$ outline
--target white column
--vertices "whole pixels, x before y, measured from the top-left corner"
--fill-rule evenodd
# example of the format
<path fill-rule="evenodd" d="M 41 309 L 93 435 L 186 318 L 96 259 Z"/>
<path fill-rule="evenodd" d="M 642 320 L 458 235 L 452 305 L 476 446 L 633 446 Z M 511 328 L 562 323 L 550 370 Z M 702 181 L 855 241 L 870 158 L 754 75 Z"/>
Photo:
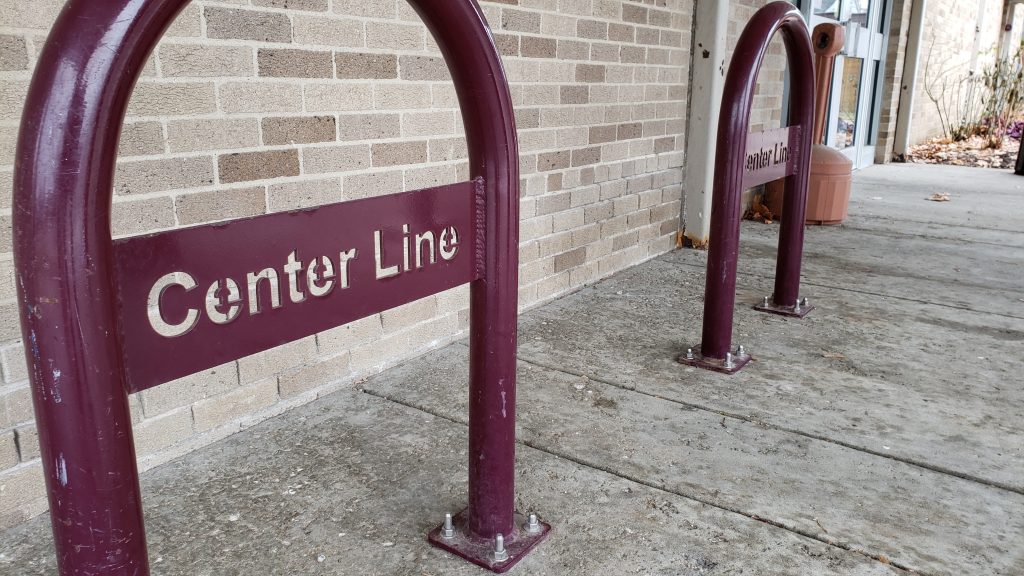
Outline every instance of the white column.
<path fill-rule="evenodd" d="M 686 164 L 684 183 L 683 225 L 686 239 L 691 246 L 701 248 L 708 246 L 712 192 L 719 113 L 727 64 L 725 60 L 726 35 L 728 24 L 728 2 L 721 0 L 698 0 L 694 9 L 695 20 L 689 101 L 690 109 L 687 129 Z"/>

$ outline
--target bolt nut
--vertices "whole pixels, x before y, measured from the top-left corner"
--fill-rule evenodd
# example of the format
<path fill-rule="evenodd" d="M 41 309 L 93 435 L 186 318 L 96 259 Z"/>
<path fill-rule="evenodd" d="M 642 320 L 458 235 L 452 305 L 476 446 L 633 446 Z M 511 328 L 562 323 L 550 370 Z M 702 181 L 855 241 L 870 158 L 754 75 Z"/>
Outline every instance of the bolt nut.
<path fill-rule="evenodd" d="M 529 534 L 536 534 L 540 532 L 542 528 L 538 516 L 534 513 L 529 514 L 527 522 L 523 526 L 524 530 Z"/>
<path fill-rule="evenodd" d="M 735 366 L 732 353 L 726 353 L 723 366 L 728 369 L 734 368 Z"/>
<path fill-rule="evenodd" d="M 688 348 L 686 354 L 686 359 L 691 360 L 695 359 L 695 355 L 693 350 L 692 348 Z"/>
<path fill-rule="evenodd" d="M 507 551 L 504 546 L 504 536 L 498 533 L 495 537 L 495 544 L 493 558 L 495 562 L 503 562 L 507 560 L 509 556 Z"/>
<path fill-rule="evenodd" d="M 745 356 L 746 356 L 746 351 L 744 346 L 742 345 L 738 345 L 737 350 L 736 356 L 741 358 Z"/>
<path fill-rule="evenodd" d="M 440 536 L 445 539 L 449 539 L 454 538 L 455 534 L 452 517 L 451 513 L 446 513 L 445 516 L 444 522 L 440 531 Z"/>

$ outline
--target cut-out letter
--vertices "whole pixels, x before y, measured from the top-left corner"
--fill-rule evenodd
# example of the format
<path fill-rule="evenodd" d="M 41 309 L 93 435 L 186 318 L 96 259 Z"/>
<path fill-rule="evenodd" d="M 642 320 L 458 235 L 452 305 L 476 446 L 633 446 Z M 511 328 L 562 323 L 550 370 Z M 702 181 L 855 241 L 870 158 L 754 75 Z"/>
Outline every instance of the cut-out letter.
<path fill-rule="evenodd" d="M 439 250 L 441 257 L 448 262 L 454 258 L 458 250 L 458 232 L 452 225 L 443 230 L 440 237 Z"/>
<path fill-rule="evenodd" d="M 281 306 L 280 291 L 279 286 L 278 275 L 275 269 L 271 268 L 267 268 L 257 273 L 248 272 L 247 281 L 249 305 L 249 312 L 253 315 L 261 313 L 258 288 L 260 280 L 265 280 L 269 282 L 271 297 L 271 306 L 276 309 Z"/>
<path fill-rule="evenodd" d="M 399 266 L 395 265 L 385 268 L 383 266 L 382 257 L 382 234 L 379 230 L 374 232 L 375 246 L 375 269 L 376 279 L 382 279 L 395 276 L 399 274 Z"/>
<path fill-rule="evenodd" d="M 199 317 L 199 310 L 192 308 L 188 309 L 184 320 L 177 324 L 170 324 L 164 318 L 160 305 L 163 294 L 169 288 L 173 286 L 181 286 L 187 293 L 196 287 L 196 281 L 191 275 L 181 272 L 173 272 L 163 276 L 155 282 L 148 296 L 148 318 L 153 329 L 163 337 L 176 337 L 187 333 L 195 326 Z"/>
<path fill-rule="evenodd" d="M 228 324 L 237 318 L 241 310 L 241 296 L 238 284 L 230 278 L 213 282 L 207 291 L 205 304 L 207 316 L 216 324 Z M 226 312 L 220 311 L 224 307 L 228 308 Z M 226 288 L 227 295 L 222 294 Z"/>

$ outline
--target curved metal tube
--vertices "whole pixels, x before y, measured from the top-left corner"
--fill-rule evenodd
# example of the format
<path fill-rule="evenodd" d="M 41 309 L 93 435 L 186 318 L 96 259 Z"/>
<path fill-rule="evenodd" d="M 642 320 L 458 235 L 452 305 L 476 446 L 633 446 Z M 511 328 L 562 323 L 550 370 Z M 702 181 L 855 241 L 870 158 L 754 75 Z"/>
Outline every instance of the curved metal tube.
<path fill-rule="evenodd" d="M 136 459 L 116 311 L 110 213 L 119 135 L 132 89 L 147 58 L 187 0 L 69 0 L 43 48 L 28 96 L 19 137 L 15 168 L 14 243 L 19 301 L 60 574 L 145 575 L 149 573 Z M 479 7 L 474 0 L 410 0 L 438 41 L 454 77 L 467 135 L 472 176 L 485 181 L 486 238 L 479 261 L 485 275 L 471 286 L 470 529 L 484 539 L 513 530 L 515 382 L 518 246 L 518 157 L 512 105 L 501 62 Z"/>
<path fill-rule="evenodd" d="M 798 125 L 802 128 L 794 175 L 786 179 L 784 197 L 787 214 L 782 220 L 773 301 L 778 305 L 795 303 L 799 292 L 799 279 L 803 245 L 804 219 L 809 178 L 811 141 L 814 112 L 814 77 L 813 58 L 808 30 L 800 11 L 788 2 L 776 1 L 758 10 L 740 37 L 726 79 L 718 137 L 708 262 L 701 353 L 706 357 L 722 360 L 731 349 L 731 343 L 740 225 L 740 206 L 750 114 L 759 72 L 771 40 L 780 31 L 786 44 L 791 83 L 789 112 L 791 125 Z"/>

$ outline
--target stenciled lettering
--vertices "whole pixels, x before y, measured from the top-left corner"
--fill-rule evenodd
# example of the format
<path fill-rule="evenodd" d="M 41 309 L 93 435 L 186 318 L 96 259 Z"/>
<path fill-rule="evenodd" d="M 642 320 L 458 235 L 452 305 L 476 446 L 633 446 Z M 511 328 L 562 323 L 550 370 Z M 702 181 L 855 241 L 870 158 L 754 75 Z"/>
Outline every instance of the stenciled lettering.
<path fill-rule="evenodd" d="M 199 287 L 195 277 L 185 271 L 173 271 L 159 278 L 150 289 L 147 303 L 150 326 L 160 335 L 169 338 L 180 337 L 194 329 L 204 316 L 215 325 L 227 325 L 238 319 L 244 310 L 253 316 L 291 304 L 301 304 L 331 295 L 337 287 L 344 291 L 350 287 L 350 270 L 352 262 L 358 259 L 357 249 L 338 251 L 336 259 L 322 254 L 304 262 L 297 250 L 290 250 L 280 268 L 270 267 L 246 273 L 242 282 L 230 277 L 219 278 L 207 285 L 203 302 L 169 310 L 164 295 L 168 290 L 177 289 L 188 293 Z M 400 262 L 385 261 L 384 248 L 388 231 L 374 230 L 374 268 L 376 281 L 394 278 L 456 257 L 460 246 L 459 231 L 452 225 L 438 231 L 428 230 L 413 233 L 407 223 L 401 227 L 402 258 Z M 168 319 L 183 318 L 178 321 Z"/>

